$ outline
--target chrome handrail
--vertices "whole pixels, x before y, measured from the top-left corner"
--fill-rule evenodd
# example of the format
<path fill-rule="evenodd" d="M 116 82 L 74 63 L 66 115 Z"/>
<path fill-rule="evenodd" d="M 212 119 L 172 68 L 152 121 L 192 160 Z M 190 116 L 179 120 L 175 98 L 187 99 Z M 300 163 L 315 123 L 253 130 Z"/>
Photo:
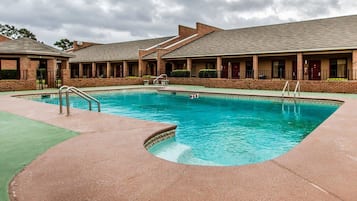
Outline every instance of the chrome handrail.
<path fill-rule="evenodd" d="M 98 107 L 97 110 L 98 108 L 98 112 L 100 112 L 100 104 L 99 100 L 98 100 L 92 96 L 85 92 L 78 89 L 79 88 L 73 87 L 69 87 L 68 91 L 69 90 L 74 90 L 79 93 L 91 100 L 97 103 Z"/>
<path fill-rule="evenodd" d="M 100 104 L 100 102 L 96 99 L 88 94 L 82 91 L 75 87 L 71 86 L 71 87 L 65 85 L 59 88 L 59 101 L 60 109 L 60 113 L 61 115 L 63 111 L 62 110 L 63 103 L 62 102 L 62 90 L 66 90 L 66 102 L 67 112 L 67 116 L 70 115 L 70 107 L 69 92 L 75 93 L 75 94 L 84 99 L 88 102 L 89 108 L 89 110 L 92 110 L 92 102 L 90 101 L 93 101 L 97 103 L 97 108 L 99 113 L 101 111 Z"/>
<path fill-rule="evenodd" d="M 168 74 L 162 74 L 160 75 L 153 80 L 153 84 L 158 84 L 159 79 L 164 79 L 164 77 L 166 81 L 168 76 L 166 75 Z"/>
<path fill-rule="evenodd" d="M 282 91 L 282 98 L 284 98 L 285 92 L 287 88 L 287 92 L 289 96 L 290 94 L 290 88 L 289 81 L 286 81 L 284 87 Z"/>
<path fill-rule="evenodd" d="M 300 82 L 298 81 L 295 87 L 294 94 L 294 99 L 296 96 L 297 91 L 299 96 L 300 96 L 301 87 L 300 86 Z"/>
<path fill-rule="evenodd" d="M 66 89 L 70 86 L 64 85 L 60 87 L 59 90 L 58 94 L 59 96 L 59 113 L 62 114 L 63 112 L 62 108 L 63 104 L 62 97 L 62 90 Z"/>

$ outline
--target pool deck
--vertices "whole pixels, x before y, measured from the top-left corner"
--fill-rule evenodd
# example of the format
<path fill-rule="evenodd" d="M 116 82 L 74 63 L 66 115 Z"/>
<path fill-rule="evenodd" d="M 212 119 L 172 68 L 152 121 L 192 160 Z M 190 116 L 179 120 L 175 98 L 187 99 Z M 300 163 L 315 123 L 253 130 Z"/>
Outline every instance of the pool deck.
<path fill-rule="evenodd" d="M 41 103 L 14 97 L 9 94 L 0 96 L 0 110 L 75 131 L 82 134 L 49 149 L 46 153 L 40 156 L 15 177 L 10 186 L 10 199 L 18 201 L 32 201 L 44 200 L 48 201 L 109 200 L 187 200 L 196 201 L 206 200 L 347 200 L 357 200 L 357 100 L 354 96 L 343 95 L 329 96 L 346 102 L 338 110 L 291 151 L 275 159 L 261 163 L 249 165 L 232 167 L 221 167 L 193 166 L 173 163 L 158 158 L 147 152 L 143 145 L 144 141 L 150 136 L 160 131 L 174 129 L 174 125 L 146 121 L 75 109 L 73 109 L 70 117 L 58 114 L 58 106 Z M 254 94 L 265 95 L 282 95 L 277 92 L 258 91 Z M 189 88 L 181 86 L 173 86 L 178 90 L 184 90 L 198 91 L 200 88 Z M 314 96 L 322 98 L 324 94 L 303 94 L 303 96 Z M 220 89 L 200 89 L 212 92 L 225 91 Z M 225 90 L 230 93 L 245 93 L 238 90 Z"/>

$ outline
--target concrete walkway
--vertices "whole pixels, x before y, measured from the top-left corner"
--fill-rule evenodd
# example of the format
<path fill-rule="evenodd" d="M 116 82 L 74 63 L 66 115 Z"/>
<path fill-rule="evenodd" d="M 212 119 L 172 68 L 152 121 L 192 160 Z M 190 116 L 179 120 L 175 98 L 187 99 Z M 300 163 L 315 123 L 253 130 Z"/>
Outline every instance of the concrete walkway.
<path fill-rule="evenodd" d="M 257 164 L 233 167 L 216 167 L 194 166 L 173 163 L 157 158 L 146 151 L 143 144 L 148 137 L 160 131 L 172 129 L 176 126 L 73 109 L 72 116 L 68 117 L 57 114 L 58 106 L 40 103 L 4 95 L 0 97 L 0 110 L 19 115 L 82 133 L 81 134 L 54 147 L 38 158 L 21 172 L 14 180 L 10 186 L 11 199 L 21 201 L 56 200 L 60 201 L 68 200 L 179 200 L 354 200 L 357 196 L 357 123 L 357 99 L 345 99 L 345 103 L 327 120 L 290 152 L 276 159 Z"/>
<path fill-rule="evenodd" d="M 35 121 L 5 112 L 0 111 L 0 201 L 8 201 L 8 185 L 15 175 L 21 171 L 25 166 L 47 150 L 57 144 L 78 134 L 68 130 L 52 126 L 36 121 Z"/>

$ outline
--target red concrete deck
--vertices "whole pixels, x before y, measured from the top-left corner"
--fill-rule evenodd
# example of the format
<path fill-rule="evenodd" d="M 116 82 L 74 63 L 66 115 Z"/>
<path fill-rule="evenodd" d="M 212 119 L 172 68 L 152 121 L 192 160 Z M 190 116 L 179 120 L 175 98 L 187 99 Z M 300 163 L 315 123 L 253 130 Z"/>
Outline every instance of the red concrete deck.
<path fill-rule="evenodd" d="M 147 152 L 143 145 L 145 139 L 157 131 L 174 128 L 172 125 L 151 122 L 73 109 L 70 118 L 58 114 L 58 106 L 45 104 L 3 95 L 0 99 L 0 110 L 12 113 L 76 131 L 82 134 L 52 148 L 38 158 L 17 175 L 11 185 L 10 194 L 11 200 L 24 201 L 36 201 L 43 200 L 47 201 L 110 200 L 200 200 L 315 200 L 357 200 L 357 100 L 347 100 L 334 114 L 290 152 L 276 159 L 262 163 L 250 165 L 233 167 L 216 167 L 194 166 L 178 164 L 159 159 Z"/>

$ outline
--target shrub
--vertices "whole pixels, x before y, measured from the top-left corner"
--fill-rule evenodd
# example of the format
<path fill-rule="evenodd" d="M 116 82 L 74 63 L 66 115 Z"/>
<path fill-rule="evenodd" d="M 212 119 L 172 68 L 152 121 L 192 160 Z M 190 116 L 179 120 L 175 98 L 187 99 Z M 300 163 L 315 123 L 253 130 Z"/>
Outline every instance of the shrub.
<path fill-rule="evenodd" d="M 16 70 L 0 70 L 0 79 L 18 79 L 18 71 Z"/>
<path fill-rule="evenodd" d="M 346 78 L 328 78 L 327 81 L 348 81 L 348 79 Z"/>
<path fill-rule="evenodd" d="M 150 79 L 151 77 L 151 75 L 143 75 L 142 78 L 145 79 Z"/>
<path fill-rule="evenodd" d="M 190 77 L 190 71 L 186 70 L 173 70 L 170 75 L 172 77 Z"/>
<path fill-rule="evenodd" d="M 36 84 L 46 84 L 46 80 L 42 79 L 43 80 L 36 80 Z"/>
<path fill-rule="evenodd" d="M 217 78 L 217 71 L 214 69 L 201 69 L 199 72 L 199 77 L 202 78 Z"/>

